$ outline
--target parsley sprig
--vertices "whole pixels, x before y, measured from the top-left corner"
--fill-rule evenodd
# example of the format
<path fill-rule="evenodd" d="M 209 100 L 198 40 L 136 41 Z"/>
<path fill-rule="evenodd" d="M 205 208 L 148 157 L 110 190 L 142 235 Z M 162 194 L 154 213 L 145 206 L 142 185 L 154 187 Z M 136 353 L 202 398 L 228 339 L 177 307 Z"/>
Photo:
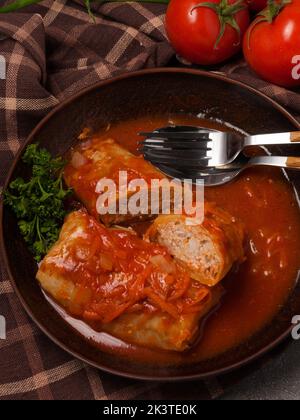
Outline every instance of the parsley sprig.
<path fill-rule="evenodd" d="M 58 238 L 61 225 L 66 215 L 64 200 L 72 193 L 72 189 L 65 189 L 63 182 L 63 170 L 65 163 L 61 157 L 53 158 L 47 150 L 39 148 L 37 144 L 33 144 L 28 146 L 22 158 L 23 162 L 32 168 L 32 176 L 28 181 L 20 177 L 11 182 L 8 189 L 4 193 L 4 204 L 8 205 L 15 213 L 21 233 L 29 247 L 38 263 L 49 250 Z"/>

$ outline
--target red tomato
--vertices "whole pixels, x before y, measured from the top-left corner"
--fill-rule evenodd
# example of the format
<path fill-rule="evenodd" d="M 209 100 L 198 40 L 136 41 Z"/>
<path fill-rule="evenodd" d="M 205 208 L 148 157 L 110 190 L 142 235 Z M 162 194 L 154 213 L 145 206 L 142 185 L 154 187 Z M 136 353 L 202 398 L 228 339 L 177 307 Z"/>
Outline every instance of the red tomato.
<path fill-rule="evenodd" d="M 249 7 L 249 9 L 254 11 L 259 12 L 261 11 L 267 7 L 268 0 L 247 0 L 247 3 Z"/>
<path fill-rule="evenodd" d="M 213 0 L 209 1 L 210 6 L 207 5 L 206 0 L 171 0 L 167 11 L 166 20 L 166 28 L 170 41 L 177 53 L 187 60 L 196 64 L 207 65 L 216 64 L 225 61 L 239 51 L 241 47 L 241 38 L 249 25 L 249 12 L 244 0 Z M 206 5 L 201 6 L 202 2 Z"/>
<path fill-rule="evenodd" d="M 260 14 L 249 28 L 244 38 L 243 48 L 245 57 L 249 65 L 259 76 L 268 81 L 275 84 L 286 87 L 300 86 L 300 71 L 299 67 L 300 57 L 300 0 L 293 0 L 288 5 L 273 3 L 273 10 L 267 9 L 263 13 L 269 13 L 270 22 L 267 18 L 263 20 Z M 276 14 L 272 16 L 275 12 L 277 6 Z"/>

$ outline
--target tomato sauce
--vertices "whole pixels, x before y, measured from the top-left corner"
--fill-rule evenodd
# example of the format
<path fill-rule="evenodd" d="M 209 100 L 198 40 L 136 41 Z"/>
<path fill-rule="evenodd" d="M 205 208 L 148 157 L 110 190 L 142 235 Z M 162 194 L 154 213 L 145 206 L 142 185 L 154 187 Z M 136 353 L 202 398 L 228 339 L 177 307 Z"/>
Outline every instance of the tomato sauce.
<path fill-rule="evenodd" d="M 282 308 L 295 285 L 300 264 L 300 249 L 299 245 L 300 229 L 300 221 L 299 206 L 293 189 L 281 170 L 270 168 L 248 169 L 232 183 L 220 187 L 206 188 L 205 199 L 222 207 L 243 222 L 247 232 L 246 255 L 247 261 L 227 276 L 222 283 L 226 291 L 220 306 L 207 320 L 201 340 L 189 351 L 189 355 L 149 350 L 122 343 L 118 340 L 108 340 L 105 334 L 93 335 L 93 341 L 104 350 L 139 360 L 162 364 L 188 364 L 216 356 L 244 342 L 267 325 Z M 225 126 L 222 124 L 187 116 L 173 116 L 171 117 L 149 117 L 120 123 L 107 128 L 99 133 L 103 139 L 112 138 L 116 140 L 130 151 L 136 153 L 138 137 L 137 132 L 148 131 L 173 123 L 187 125 L 199 125 L 224 130 Z M 148 227 L 148 223 L 141 223 L 132 226 L 141 236 Z M 90 338 L 88 326 L 84 333 Z M 76 325 L 74 319 L 70 324 Z"/>
<path fill-rule="evenodd" d="M 62 248 L 52 249 L 49 259 L 41 263 L 40 270 L 44 271 L 44 264 L 50 272 L 54 271 L 58 277 L 67 277 L 76 288 L 72 295 L 72 299 L 68 299 L 69 294 L 63 286 L 57 293 L 56 297 L 59 302 L 68 301 L 67 307 L 70 313 L 88 322 L 93 322 L 94 327 L 112 322 L 124 313 L 154 313 L 161 310 L 175 320 L 186 314 L 200 312 L 212 298 L 212 289 L 192 280 L 188 274 L 176 263 L 164 247 L 157 244 L 144 241 L 128 229 L 116 228 L 109 229 L 97 222 L 85 210 L 81 210 L 76 213 L 71 213 L 66 220 L 61 236 L 68 236 L 69 241 Z"/>

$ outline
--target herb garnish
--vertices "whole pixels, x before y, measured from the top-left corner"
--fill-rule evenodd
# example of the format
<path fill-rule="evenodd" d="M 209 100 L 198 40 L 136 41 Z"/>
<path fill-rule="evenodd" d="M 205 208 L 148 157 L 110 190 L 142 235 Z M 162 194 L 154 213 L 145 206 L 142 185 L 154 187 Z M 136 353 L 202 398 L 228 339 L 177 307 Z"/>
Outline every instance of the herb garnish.
<path fill-rule="evenodd" d="M 61 157 L 54 159 L 48 151 L 44 149 L 39 149 L 37 144 L 33 144 L 28 146 L 22 158 L 23 162 L 32 167 L 32 176 L 29 181 L 19 178 L 15 179 L 4 193 L 4 203 L 11 207 L 18 219 L 18 223 L 21 233 L 29 247 L 35 258 L 39 262 L 57 240 L 59 235 L 60 228 L 66 214 L 64 203 L 65 198 L 72 193 L 72 189 L 65 189 L 63 183 L 63 169 L 66 163 Z"/>

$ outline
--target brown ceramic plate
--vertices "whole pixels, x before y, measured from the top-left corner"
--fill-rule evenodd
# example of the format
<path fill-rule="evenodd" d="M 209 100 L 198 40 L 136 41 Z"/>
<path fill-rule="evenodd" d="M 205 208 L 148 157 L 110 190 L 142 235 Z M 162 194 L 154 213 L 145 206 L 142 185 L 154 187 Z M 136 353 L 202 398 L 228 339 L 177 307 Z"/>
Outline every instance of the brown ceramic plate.
<path fill-rule="evenodd" d="M 300 128 L 296 120 L 284 109 L 264 95 L 238 82 L 231 81 L 222 76 L 194 70 L 174 69 L 157 69 L 130 74 L 100 83 L 80 93 L 62 104 L 47 116 L 35 129 L 28 138 L 27 144 L 37 141 L 55 155 L 65 153 L 75 140 L 84 127 L 89 126 L 96 130 L 106 124 L 153 114 L 161 114 L 182 112 L 196 114 L 203 113 L 207 116 L 225 121 L 250 133 L 279 132 L 290 131 Z M 15 289 L 26 311 L 42 330 L 58 345 L 76 357 L 100 369 L 123 376 L 151 380 L 177 380 L 203 378 L 227 372 L 248 363 L 270 350 L 290 334 L 292 316 L 300 313 L 300 287 L 296 287 L 284 308 L 264 330 L 239 347 L 211 360 L 187 366 L 158 367 L 132 361 L 126 362 L 119 357 L 102 352 L 74 331 L 46 301 L 35 278 L 36 266 L 21 237 L 13 214 L 1 205 L 1 243 L 4 253 L 4 261 Z M 7 179 L 6 185 L 17 176 L 24 174 L 24 168 L 20 159 L 22 149 L 14 162 Z M 289 179 L 294 185 L 296 191 L 300 192 L 300 176 L 292 172 Z"/>

